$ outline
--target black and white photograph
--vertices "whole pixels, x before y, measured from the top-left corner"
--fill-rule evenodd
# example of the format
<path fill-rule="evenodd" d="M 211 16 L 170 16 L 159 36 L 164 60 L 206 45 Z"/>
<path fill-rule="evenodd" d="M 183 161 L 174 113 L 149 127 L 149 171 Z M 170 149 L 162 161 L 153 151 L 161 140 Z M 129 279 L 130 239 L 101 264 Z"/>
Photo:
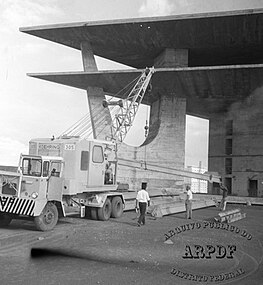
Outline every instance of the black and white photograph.
<path fill-rule="evenodd" d="M 124 284 L 233 285 L 263 285 L 263 0 L 31 0 L 0 0 L 0 237 L 0 285 L 71 285 L 83 284 L 120 285 Z"/>

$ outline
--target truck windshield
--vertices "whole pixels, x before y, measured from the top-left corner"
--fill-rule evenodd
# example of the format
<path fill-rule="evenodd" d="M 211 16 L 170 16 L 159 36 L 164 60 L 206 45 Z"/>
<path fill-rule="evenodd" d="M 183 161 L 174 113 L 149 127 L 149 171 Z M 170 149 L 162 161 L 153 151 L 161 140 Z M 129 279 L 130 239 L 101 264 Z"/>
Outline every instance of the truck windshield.
<path fill-rule="evenodd" d="M 41 159 L 31 158 L 23 158 L 22 165 L 22 171 L 23 175 L 34 176 L 40 177 L 41 175 L 42 164 L 42 160 Z"/>

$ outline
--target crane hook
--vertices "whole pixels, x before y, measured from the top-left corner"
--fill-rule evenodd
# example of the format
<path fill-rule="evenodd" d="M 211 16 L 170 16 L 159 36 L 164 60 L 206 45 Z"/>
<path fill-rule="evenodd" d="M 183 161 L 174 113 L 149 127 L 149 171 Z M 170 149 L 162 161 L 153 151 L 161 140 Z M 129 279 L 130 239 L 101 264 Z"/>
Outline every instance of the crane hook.
<path fill-rule="evenodd" d="M 148 125 L 148 121 L 146 119 L 146 124 L 144 128 L 145 130 L 145 137 L 149 136 L 148 135 L 148 129 L 149 129 Z"/>

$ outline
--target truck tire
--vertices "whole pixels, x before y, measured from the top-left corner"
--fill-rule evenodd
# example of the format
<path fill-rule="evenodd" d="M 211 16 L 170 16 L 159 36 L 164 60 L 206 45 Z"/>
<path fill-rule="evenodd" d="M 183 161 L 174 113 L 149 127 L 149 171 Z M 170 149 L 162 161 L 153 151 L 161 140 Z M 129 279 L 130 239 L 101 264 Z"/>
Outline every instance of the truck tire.
<path fill-rule="evenodd" d="M 43 231 L 47 231 L 51 230 L 56 226 L 58 219 L 58 211 L 56 205 L 51 202 L 48 202 L 40 215 L 34 218 L 34 221 L 36 226 L 38 230 Z"/>
<path fill-rule="evenodd" d="M 112 210 L 111 217 L 116 218 L 118 218 L 122 216 L 123 210 L 123 203 L 121 197 L 117 196 L 112 199 Z"/>
<path fill-rule="evenodd" d="M 91 213 L 90 211 L 91 215 L 91 219 L 94 220 L 98 220 L 98 213 L 97 208 L 93 207 L 95 208 L 91 208 Z"/>
<path fill-rule="evenodd" d="M 98 208 L 98 218 L 99 220 L 103 220 L 104 221 L 109 220 L 109 219 L 111 215 L 111 211 L 112 207 L 111 208 L 111 203 L 110 199 L 107 198 L 103 206 L 104 207 Z"/>
<path fill-rule="evenodd" d="M 85 218 L 91 218 L 91 208 L 87 206 L 85 206 Z"/>
<path fill-rule="evenodd" d="M 4 213 L 0 213 L 0 227 L 4 227 L 9 225 L 10 224 L 12 220 L 12 216 L 9 214 Z"/>

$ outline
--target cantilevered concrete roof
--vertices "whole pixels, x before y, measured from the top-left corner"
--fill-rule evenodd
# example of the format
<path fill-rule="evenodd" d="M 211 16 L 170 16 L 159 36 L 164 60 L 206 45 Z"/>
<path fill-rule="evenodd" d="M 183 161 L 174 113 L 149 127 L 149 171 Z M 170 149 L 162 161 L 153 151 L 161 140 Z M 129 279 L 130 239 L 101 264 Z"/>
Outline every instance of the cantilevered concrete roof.
<path fill-rule="evenodd" d="M 182 97 L 187 99 L 187 113 L 197 115 L 203 117 L 208 117 L 215 112 L 225 111 L 233 102 L 242 100 L 257 89 L 263 86 L 263 64 L 255 65 L 238 65 L 232 66 L 177 68 L 157 68 L 152 78 L 152 92 L 146 96 L 143 103 L 148 104 L 152 103 L 161 95 L 165 95 L 177 97 Z M 94 87 L 102 87 L 106 93 L 116 95 L 122 97 L 121 93 L 117 93 L 121 90 L 141 74 L 142 70 L 129 69 L 129 70 L 88 72 L 70 72 L 48 73 L 28 74 L 29 76 L 86 90 L 89 86 Z"/>
<path fill-rule="evenodd" d="M 72 23 L 73 24 L 62 24 L 22 28 L 20 30 L 26 33 L 71 47 L 80 50 L 80 45 L 82 41 L 90 41 L 94 54 L 111 60 L 137 68 L 143 68 L 153 66 L 154 60 L 165 48 L 189 49 L 189 66 L 213 66 L 218 65 L 263 63 L 263 9 L 257 9 L 255 10 L 248 10 L 175 16 L 104 21 Z"/>

